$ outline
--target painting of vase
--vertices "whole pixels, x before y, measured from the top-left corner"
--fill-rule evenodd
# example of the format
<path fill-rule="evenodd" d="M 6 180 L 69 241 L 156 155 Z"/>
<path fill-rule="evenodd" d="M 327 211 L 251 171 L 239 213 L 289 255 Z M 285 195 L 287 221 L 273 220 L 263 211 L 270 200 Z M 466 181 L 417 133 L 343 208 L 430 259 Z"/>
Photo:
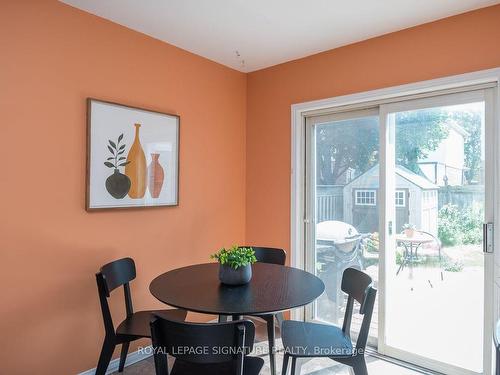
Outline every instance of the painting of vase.
<path fill-rule="evenodd" d="M 87 211 L 104 209 L 173 206 L 178 205 L 179 161 L 179 132 L 180 116 L 88 98 L 87 103 L 87 174 L 86 207 Z"/>
<path fill-rule="evenodd" d="M 144 197 L 146 189 L 146 179 L 147 175 L 146 158 L 143 149 L 141 145 L 139 132 L 140 130 L 141 124 L 135 123 L 135 138 L 127 157 L 128 164 L 125 167 L 125 173 L 129 178 L 131 182 L 131 186 L 128 194 L 131 199 L 139 199 Z"/>
<path fill-rule="evenodd" d="M 164 171 L 159 161 L 160 154 L 156 153 L 152 153 L 151 156 L 152 160 L 148 168 L 148 187 L 150 194 L 152 198 L 158 198 L 162 189 L 163 184 L 164 180 Z"/>

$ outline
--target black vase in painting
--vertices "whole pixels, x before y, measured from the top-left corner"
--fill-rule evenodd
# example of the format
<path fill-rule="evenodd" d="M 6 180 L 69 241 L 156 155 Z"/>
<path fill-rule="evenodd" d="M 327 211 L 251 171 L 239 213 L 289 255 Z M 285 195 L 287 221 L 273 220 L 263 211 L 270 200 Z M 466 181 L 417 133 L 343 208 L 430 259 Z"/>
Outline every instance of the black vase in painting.
<path fill-rule="evenodd" d="M 127 175 L 120 173 L 119 169 L 114 169 L 114 173 L 107 178 L 105 184 L 106 188 L 110 195 L 117 199 L 121 199 L 125 197 L 128 193 L 130 189 L 131 185 L 131 181 Z"/>

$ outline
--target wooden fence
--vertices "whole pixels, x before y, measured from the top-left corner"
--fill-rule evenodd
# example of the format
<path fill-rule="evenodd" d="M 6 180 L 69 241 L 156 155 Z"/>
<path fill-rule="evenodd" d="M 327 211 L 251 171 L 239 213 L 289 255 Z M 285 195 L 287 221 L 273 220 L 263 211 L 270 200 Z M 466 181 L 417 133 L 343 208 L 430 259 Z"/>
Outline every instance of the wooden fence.
<path fill-rule="evenodd" d="M 333 220 L 343 221 L 343 186 L 332 185 L 321 185 L 316 187 L 316 219 L 317 223 L 324 221 Z"/>
<path fill-rule="evenodd" d="M 440 188 L 438 194 L 438 205 L 439 209 L 446 204 L 450 204 L 458 206 L 459 209 L 463 209 L 471 207 L 478 202 L 483 203 L 485 198 L 484 195 L 484 185 L 465 185 L 463 186 L 448 186 Z"/>

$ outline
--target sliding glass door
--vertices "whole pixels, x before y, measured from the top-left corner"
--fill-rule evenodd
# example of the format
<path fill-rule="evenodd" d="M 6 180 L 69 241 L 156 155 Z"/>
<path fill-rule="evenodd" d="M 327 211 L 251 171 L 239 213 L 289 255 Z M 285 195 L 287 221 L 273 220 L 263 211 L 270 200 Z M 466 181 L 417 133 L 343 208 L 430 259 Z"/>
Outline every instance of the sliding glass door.
<path fill-rule="evenodd" d="M 379 293 L 370 333 L 370 342 L 380 353 L 447 374 L 489 374 L 491 339 L 484 327 L 491 327 L 491 300 L 483 298 L 492 282 L 492 255 L 484 252 L 483 223 L 493 223 L 495 134 L 493 127 L 493 93 L 491 88 L 473 91 L 400 101 L 379 105 L 369 109 L 309 117 L 306 122 L 306 268 L 320 277 L 325 282 L 326 292 L 306 313 L 307 319 L 337 324 L 342 322 L 346 299 L 340 289 L 341 274 L 348 266 L 360 269 L 372 276 Z M 353 329 L 359 327 L 354 320 Z"/>

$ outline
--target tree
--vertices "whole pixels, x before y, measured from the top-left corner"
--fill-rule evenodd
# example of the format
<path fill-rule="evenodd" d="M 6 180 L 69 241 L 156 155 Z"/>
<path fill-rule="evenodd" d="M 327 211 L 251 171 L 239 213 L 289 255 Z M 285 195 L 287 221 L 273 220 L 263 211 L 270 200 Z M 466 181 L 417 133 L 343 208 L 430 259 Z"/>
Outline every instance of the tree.
<path fill-rule="evenodd" d="M 481 180 L 482 156 L 482 151 L 481 147 L 482 139 L 482 110 L 468 110 L 466 111 L 455 111 L 450 114 L 452 119 L 468 133 L 464 143 L 465 163 L 465 167 L 467 168 L 464 174 L 468 184 L 476 183 Z"/>
<path fill-rule="evenodd" d="M 359 172 L 363 173 L 378 162 L 378 148 L 379 140 L 378 121 L 376 117 L 368 117 L 359 119 L 344 121 L 340 121 L 333 124 L 318 125 L 316 134 L 317 174 L 318 184 L 329 185 L 335 184 L 340 177 L 350 168 L 354 169 Z"/>
<path fill-rule="evenodd" d="M 421 174 L 418 161 L 426 158 L 430 151 L 435 151 L 443 140 L 449 136 L 449 129 L 447 125 L 448 116 L 447 112 L 439 108 L 435 109 L 430 109 L 402 112 L 397 113 L 396 118 L 396 163 L 405 167 L 418 174 Z"/>
<path fill-rule="evenodd" d="M 379 128 L 377 116 L 338 121 L 333 123 L 318 125 L 316 133 L 316 144 L 317 174 L 318 184 L 331 185 L 338 184 L 341 176 L 350 168 L 355 170 L 357 174 L 362 174 L 379 162 Z M 427 156 L 430 151 L 436 150 L 442 140 L 448 136 L 448 129 L 446 125 L 447 113 L 440 109 L 401 112 L 396 115 L 396 163 L 410 169 L 416 173 L 420 173 L 417 162 Z"/>

